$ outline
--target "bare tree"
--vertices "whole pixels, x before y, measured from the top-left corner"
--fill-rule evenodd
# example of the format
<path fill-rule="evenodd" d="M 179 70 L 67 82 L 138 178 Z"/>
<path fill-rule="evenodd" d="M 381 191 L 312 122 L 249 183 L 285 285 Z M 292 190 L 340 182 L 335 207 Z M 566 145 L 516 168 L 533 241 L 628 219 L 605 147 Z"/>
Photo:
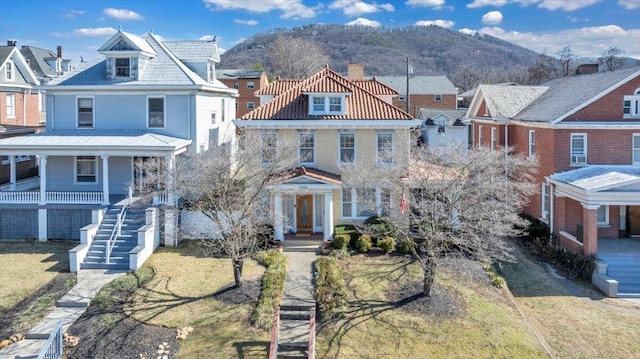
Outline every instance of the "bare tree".
<path fill-rule="evenodd" d="M 325 65 L 329 64 L 330 60 L 324 49 L 312 41 L 288 36 L 279 36 L 267 47 L 267 54 L 272 73 L 285 78 L 305 78 L 310 76 L 318 71 Z"/>
<path fill-rule="evenodd" d="M 477 86 L 480 82 L 481 76 L 481 72 L 477 69 L 472 68 L 471 66 L 465 65 L 460 65 L 456 71 L 453 76 L 453 81 L 455 85 L 459 88 L 461 93 L 469 90 Z"/>
<path fill-rule="evenodd" d="M 423 273 L 422 295 L 429 297 L 436 271 L 436 261 L 440 256 L 452 253 L 461 253 L 481 261 L 506 260 L 512 259 L 506 237 L 518 234 L 516 225 L 523 226 L 525 221 L 517 214 L 535 189 L 532 180 L 532 169 L 536 167 L 534 161 L 511 153 L 507 150 L 492 151 L 484 148 L 471 151 L 467 154 L 452 147 L 434 149 L 415 148 L 407 168 L 388 167 L 384 175 L 370 176 L 356 168 L 349 169 L 347 174 L 350 184 L 357 188 L 382 188 L 393 193 L 396 200 L 393 208 L 380 208 L 380 200 L 367 203 L 373 213 L 378 213 L 380 221 L 394 228 L 400 241 L 415 241 L 415 246 L 410 246 L 414 258 L 420 263 Z M 361 230 L 368 231 L 366 225 Z"/>
<path fill-rule="evenodd" d="M 558 62 L 560 65 L 561 73 L 561 77 L 566 77 L 573 73 L 573 68 L 574 68 L 573 64 L 578 57 L 578 55 L 574 53 L 571 49 L 569 45 L 565 45 L 561 50 L 559 50 L 556 54 Z"/>
<path fill-rule="evenodd" d="M 600 64 L 606 66 L 607 71 L 612 71 L 623 68 L 624 63 L 624 59 L 618 55 L 625 54 L 625 51 L 621 49 L 616 46 L 610 46 L 608 49 L 603 51 L 601 55 L 598 59 Z"/>
<path fill-rule="evenodd" d="M 160 160 L 157 164 L 145 163 L 143 167 L 148 174 L 145 181 L 149 193 L 155 193 L 157 189 L 171 187 L 177 197 L 181 199 L 180 213 L 189 212 L 191 220 L 183 221 L 181 231 L 193 238 L 199 238 L 205 254 L 211 256 L 226 256 L 232 261 L 235 285 L 239 287 L 243 286 L 242 271 L 245 260 L 264 247 L 265 239 L 271 237 L 271 191 L 277 187 L 277 179 L 291 172 L 297 163 L 297 143 L 284 143 L 270 132 L 254 133 L 241 139 L 238 147 L 227 145 L 216 147 L 197 155 L 181 156 L 176 159 L 175 171 L 170 175 L 155 176 L 151 173 L 162 173 L 165 166 Z M 171 185 L 165 184 L 163 178 L 170 178 Z"/>

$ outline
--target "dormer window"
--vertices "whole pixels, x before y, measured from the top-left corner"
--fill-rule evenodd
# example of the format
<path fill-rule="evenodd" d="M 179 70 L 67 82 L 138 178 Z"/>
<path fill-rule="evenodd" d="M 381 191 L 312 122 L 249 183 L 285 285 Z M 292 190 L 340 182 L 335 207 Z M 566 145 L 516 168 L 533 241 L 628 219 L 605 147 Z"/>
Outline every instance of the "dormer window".
<path fill-rule="evenodd" d="M 344 114 L 345 110 L 345 104 L 346 98 L 343 96 L 311 96 L 310 107 L 310 114 L 316 115 L 323 114 Z"/>
<path fill-rule="evenodd" d="M 130 76 L 130 58 L 116 58 L 115 61 L 115 71 L 116 77 L 124 77 L 129 78 Z"/>
<path fill-rule="evenodd" d="M 8 81 L 15 81 L 14 65 L 13 61 L 9 60 L 7 60 L 7 62 L 5 64 L 5 80 Z"/>

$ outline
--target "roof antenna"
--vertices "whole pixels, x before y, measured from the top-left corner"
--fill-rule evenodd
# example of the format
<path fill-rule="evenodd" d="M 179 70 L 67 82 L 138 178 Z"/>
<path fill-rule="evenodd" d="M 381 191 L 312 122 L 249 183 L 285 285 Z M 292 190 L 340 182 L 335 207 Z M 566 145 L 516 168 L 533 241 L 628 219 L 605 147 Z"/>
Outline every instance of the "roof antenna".
<path fill-rule="evenodd" d="M 119 29 L 118 29 L 121 33 L 122 29 L 121 24 L 120 26 L 119 24 Z"/>

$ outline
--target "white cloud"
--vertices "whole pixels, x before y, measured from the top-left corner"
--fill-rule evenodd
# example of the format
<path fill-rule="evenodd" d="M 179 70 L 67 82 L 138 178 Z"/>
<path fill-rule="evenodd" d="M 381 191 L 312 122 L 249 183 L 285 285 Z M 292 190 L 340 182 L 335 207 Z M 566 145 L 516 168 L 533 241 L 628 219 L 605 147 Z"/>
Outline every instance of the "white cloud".
<path fill-rule="evenodd" d="M 572 16 L 568 16 L 565 18 L 571 22 L 575 22 L 573 23 L 580 22 L 588 22 L 589 20 L 589 18 L 588 17 L 582 18 Z"/>
<path fill-rule="evenodd" d="M 126 20 L 124 21 L 132 20 L 136 21 L 141 20 L 145 17 L 134 11 L 126 9 L 105 8 L 102 12 L 108 17 L 119 20 Z"/>
<path fill-rule="evenodd" d="M 262 13 L 277 10 L 282 11 L 281 19 L 306 19 L 316 17 L 316 11 L 322 8 L 322 4 L 315 7 L 308 7 L 303 4 L 301 0 L 202 0 L 208 9 L 221 11 L 224 10 L 247 10 L 251 12 Z"/>
<path fill-rule="evenodd" d="M 362 26 L 377 27 L 381 26 L 381 23 L 377 21 L 371 20 L 364 18 L 356 18 L 358 19 L 349 22 L 345 25 L 352 26 Z"/>
<path fill-rule="evenodd" d="M 203 41 L 212 41 L 212 40 L 217 37 L 214 35 L 204 35 L 200 37 L 199 36 L 198 40 Z"/>
<path fill-rule="evenodd" d="M 232 42 L 232 44 L 236 45 L 241 43 L 245 41 L 247 39 L 245 38 L 240 38 Z"/>
<path fill-rule="evenodd" d="M 425 7 L 431 7 L 438 8 L 444 5 L 445 1 L 446 0 L 408 0 L 404 3 L 408 6 Z"/>
<path fill-rule="evenodd" d="M 117 32 L 114 28 L 108 27 L 103 27 L 101 28 L 83 28 L 74 30 L 72 34 L 77 37 L 96 37 L 109 36 L 113 35 Z"/>
<path fill-rule="evenodd" d="M 494 25 L 500 24 L 504 18 L 501 12 L 499 11 L 490 11 L 482 16 L 482 22 L 483 24 Z"/>
<path fill-rule="evenodd" d="M 596 57 L 600 56 L 602 52 L 612 46 L 616 46 L 626 52 L 624 56 L 640 59 L 640 29 L 632 29 L 626 30 L 616 25 L 606 25 L 608 26 L 588 27 L 565 30 L 557 32 L 541 33 L 522 33 L 514 31 L 506 31 L 500 28 L 494 27 L 481 29 L 480 32 L 485 33 L 541 53 L 546 51 L 549 54 L 553 54 L 558 51 L 564 46 L 569 45 L 574 53 L 583 57 Z"/>
<path fill-rule="evenodd" d="M 248 20 L 234 19 L 234 23 L 251 26 L 254 26 L 258 24 L 258 21 L 254 20 Z"/>
<path fill-rule="evenodd" d="M 427 26 L 434 25 L 439 26 L 445 28 L 450 28 L 454 26 L 456 24 L 452 21 L 448 20 L 443 20 L 437 19 L 439 20 L 421 20 L 416 22 L 415 25 L 418 26 Z"/>
<path fill-rule="evenodd" d="M 478 31 L 466 28 L 462 28 L 464 29 L 457 30 L 461 33 L 472 36 L 476 35 L 478 32 Z"/>
<path fill-rule="evenodd" d="M 83 14 L 86 12 L 83 10 L 71 10 L 64 14 L 65 19 L 66 18 L 70 18 L 71 19 Z"/>
<path fill-rule="evenodd" d="M 620 0 L 618 1 L 619 5 L 624 7 L 628 10 L 632 10 L 635 9 L 640 8 L 640 0 Z"/>
<path fill-rule="evenodd" d="M 543 0 L 537 7 L 544 8 L 550 10 L 559 10 L 571 11 L 575 10 L 592 5 L 602 0 Z"/>
<path fill-rule="evenodd" d="M 368 14 L 377 12 L 381 10 L 388 11 L 395 11 L 394 5 L 387 3 L 379 5 L 374 3 L 367 3 L 363 1 L 359 0 L 335 0 L 329 5 L 329 9 L 342 10 L 343 14 L 347 16 L 359 16 L 364 14 Z"/>

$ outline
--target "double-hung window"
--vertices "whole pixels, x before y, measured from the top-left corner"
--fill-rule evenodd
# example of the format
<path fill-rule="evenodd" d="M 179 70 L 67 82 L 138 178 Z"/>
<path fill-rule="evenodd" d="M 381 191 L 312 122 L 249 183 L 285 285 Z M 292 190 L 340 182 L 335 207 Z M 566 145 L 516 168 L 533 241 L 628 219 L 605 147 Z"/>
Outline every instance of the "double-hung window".
<path fill-rule="evenodd" d="M 355 162 L 355 133 L 340 133 L 339 138 L 339 162 L 342 164 L 351 164 Z"/>
<path fill-rule="evenodd" d="M 535 156 L 535 131 L 533 130 L 529 130 L 528 135 L 529 140 L 528 143 L 528 156 L 531 157 Z"/>
<path fill-rule="evenodd" d="M 253 81 L 249 81 L 248 83 L 247 81 L 247 88 L 250 89 L 254 89 L 254 85 L 255 86 Z"/>
<path fill-rule="evenodd" d="M 313 112 L 324 112 L 325 104 L 325 98 L 323 97 L 313 97 Z"/>
<path fill-rule="evenodd" d="M 357 203 L 356 206 L 356 216 L 361 218 L 365 217 L 369 217 L 374 215 L 373 208 L 376 208 L 376 188 L 362 188 L 356 190 L 356 199 Z"/>
<path fill-rule="evenodd" d="M 548 184 L 544 184 L 543 182 L 541 192 L 541 217 L 546 220 L 549 219 L 550 207 L 550 185 Z"/>
<path fill-rule="evenodd" d="M 342 98 L 340 97 L 329 97 L 329 112 L 342 112 Z"/>
<path fill-rule="evenodd" d="M 632 163 L 635 164 L 640 164 L 640 134 L 633 134 L 632 141 Z"/>
<path fill-rule="evenodd" d="M 389 164 L 393 163 L 393 134 L 391 133 L 382 132 L 377 134 L 377 145 L 376 147 L 377 151 L 377 155 L 376 162 L 378 165 L 385 164 Z"/>
<path fill-rule="evenodd" d="M 165 128 L 165 97 L 148 97 L 148 128 Z"/>
<path fill-rule="evenodd" d="M 15 106 L 15 94 L 9 92 L 6 96 L 6 113 L 8 118 L 12 118 L 16 117 Z"/>
<path fill-rule="evenodd" d="M 571 154 L 570 161 L 571 166 L 581 166 L 587 164 L 587 134 L 571 134 L 570 153 Z"/>
<path fill-rule="evenodd" d="M 623 103 L 623 117 L 626 118 L 636 117 L 640 117 L 640 87 L 634 91 L 634 95 L 628 96 L 624 96 Z"/>
<path fill-rule="evenodd" d="M 477 146 L 480 147 L 483 145 L 483 126 L 478 126 L 478 137 Z"/>
<path fill-rule="evenodd" d="M 126 78 L 130 77 L 130 58 L 116 58 L 114 68 L 115 66 L 115 73 L 116 77 L 126 77 Z"/>
<path fill-rule="evenodd" d="M 90 98 L 77 98 L 77 128 L 93 128 L 94 124 L 94 99 L 89 97 Z"/>
<path fill-rule="evenodd" d="M 442 95 L 440 94 L 435 94 L 435 101 L 442 101 Z"/>
<path fill-rule="evenodd" d="M 344 114 L 344 100 L 345 100 L 343 96 L 311 96 L 310 107 L 309 111 L 311 115 L 330 114 Z"/>
<path fill-rule="evenodd" d="M 8 81 L 15 81 L 15 74 L 14 65 L 13 61 L 9 60 L 7 60 L 5 64 L 5 80 Z"/>
<path fill-rule="evenodd" d="M 76 183 L 97 183 L 97 158 L 94 156 L 77 156 L 76 159 L 75 173 L 76 177 Z"/>
<path fill-rule="evenodd" d="M 267 132 L 261 132 L 262 140 L 262 161 L 263 165 L 270 165 L 274 163 L 276 159 L 277 151 L 277 142 L 278 136 L 277 132 L 271 131 Z"/>
<path fill-rule="evenodd" d="M 342 216 L 343 218 L 347 218 L 352 217 L 353 197 L 351 188 L 343 188 L 342 191 L 341 207 L 342 211 Z"/>
<path fill-rule="evenodd" d="M 255 108 L 255 106 L 254 102 L 247 102 L 247 109 L 250 109 L 251 110 Z"/>
<path fill-rule="evenodd" d="M 609 225 L 609 206 L 607 205 L 602 205 L 598 207 L 597 218 L 597 224 L 600 226 L 604 226 Z"/>
<path fill-rule="evenodd" d="M 496 150 L 498 146 L 497 141 L 497 130 L 494 126 L 493 128 L 492 126 L 490 134 L 491 138 L 491 150 Z"/>
<path fill-rule="evenodd" d="M 301 132 L 299 135 L 299 139 L 300 143 L 299 148 L 299 160 L 300 164 L 304 164 L 311 165 L 315 164 L 315 133 L 311 132 Z"/>

